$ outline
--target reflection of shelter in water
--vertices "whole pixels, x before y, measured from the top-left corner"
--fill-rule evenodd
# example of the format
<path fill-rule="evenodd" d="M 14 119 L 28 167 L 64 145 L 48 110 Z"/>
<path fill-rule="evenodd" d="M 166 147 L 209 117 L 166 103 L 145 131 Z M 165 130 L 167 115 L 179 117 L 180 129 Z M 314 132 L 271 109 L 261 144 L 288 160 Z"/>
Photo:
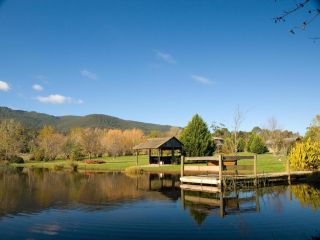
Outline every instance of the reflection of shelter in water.
<path fill-rule="evenodd" d="M 160 174 L 147 174 L 137 178 L 137 189 L 147 191 L 155 191 L 159 192 L 164 195 L 170 199 L 174 200 L 178 200 L 180 196 L 179 185 L 180 183 L 179 176 L 175 175 L 167 174 L 158 173 Z M 142 180 L 142 177 L 147 179 Z M 147 185 L 145 184 L 147 181 Z"/>
<path fill-rule="evenodd" d="M 182 204 L 184 209 L 189 209 L 191 214 L 199 224 L 203 223 L 203 222 L 208 215 L 216 215 L 222 217 L 230 215 L 246 213 L 255 212 L 259 212 L 260 210 L 259 198 L 256 190 L 243 192 L 243 191 L 228 192 L 214 191 L 208 189 L 204 191 L 194 190 L 190 189 L 186 190 L 181 187 L 181 198 Z"/>

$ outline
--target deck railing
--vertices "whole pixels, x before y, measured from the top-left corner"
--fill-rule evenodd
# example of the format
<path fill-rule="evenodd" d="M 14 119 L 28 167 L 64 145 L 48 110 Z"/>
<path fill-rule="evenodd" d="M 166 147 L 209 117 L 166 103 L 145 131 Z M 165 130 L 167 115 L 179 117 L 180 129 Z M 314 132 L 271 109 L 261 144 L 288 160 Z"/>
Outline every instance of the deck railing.
<path fill-rule="evenodd" d="M 224 170 L 233 170 L 236 175 L 239 170 L 252 170 L 255 177 L 257 176 L 257 155 L 249 156 L 237 156 L 213 155 L 215 156 L 195 157 L 187 157 L 181 156 L 181 176 L 184 176 L 185 172 L 199 172 L 218 173 L 220 179 L 222 179 L 222 175 Z M 253 165 L 238 165 L 238 160 L 249 160 L 253 160 Z M 207 163 L 207 165 L 200 165 L 194 164 L 190 165 L 185 163 L 191 163 L 189 162 L 198 163 Z"/>

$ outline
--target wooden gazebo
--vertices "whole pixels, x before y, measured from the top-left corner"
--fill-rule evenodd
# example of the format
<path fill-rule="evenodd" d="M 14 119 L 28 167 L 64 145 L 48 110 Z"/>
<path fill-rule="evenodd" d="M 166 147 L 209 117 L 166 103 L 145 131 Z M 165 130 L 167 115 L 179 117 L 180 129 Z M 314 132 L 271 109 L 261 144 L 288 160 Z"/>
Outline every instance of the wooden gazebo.
<path fill-rule="evenodd" d="M 180 162 L 182 150 L 182 143 L 175 137 L 168 137 L 164 138 L 153 138 L 149 139 L 145 142 L 133 147 L 134 150 L 136 150 L 137 158 L 137 164 L 138 162 L 139 151 L 143 150 L 147 150 L 148 151 L 149 161 L 150 164 L 171 164 L 174 160 L 178 162 Z M 172 153 L 164 155 L 165 150 L 166 152 L 170 151 Z M 178 152 L 178 155 L 175 154 Z"/>

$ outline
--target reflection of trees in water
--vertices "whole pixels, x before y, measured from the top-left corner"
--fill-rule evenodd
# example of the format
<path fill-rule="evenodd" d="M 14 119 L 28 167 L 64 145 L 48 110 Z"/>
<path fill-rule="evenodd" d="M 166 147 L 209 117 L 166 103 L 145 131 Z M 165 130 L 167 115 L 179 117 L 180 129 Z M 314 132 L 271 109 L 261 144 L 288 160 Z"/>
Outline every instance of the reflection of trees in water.
<path fill-rule="evenodd" d="M 306 184 L 307 185 L 295 185 L 291 186 L 291 190 L 295 197 L 300 202 L 301 206 L 306 207 L 310 207 L 314 210 L 318 210 L 320 207 L 320 189 Z"/>
<path fill-rule="evenodd" d="M 192 208 L 191 208 L 189 212 L 191 216 L 195 221 L 198 225 L 202 225 L 206 219 L 209 214 L 209 213 L 202 211 L 204 210 L 200 211 L 198 210 L 200 209 Z"/>
<path fill-rule="evenodd" d="M 260 206 L 260 202 L 265 205 L 273 208 L 278 212 L 283 211 L 285 204 L 288 204 L 288 199 L 291 199 L 293 194 L 295 198 L 299 201 L 302 206 L 306 207 L 310 207 L 316 210 L 320 208 L 320 189 L 309 185 L 301 185 L 282 186 L 276 186 L 257 189 L 253 190 L 247 193 L 254 193 L 252 198 L 248 197 L 243 197 L 241 193 L 236 195 L 232 198 L 226 198 L 228 194 L 223 192 L 223 216 L 235 213 L 240 215 L 247 212 L 259 212 Z M 217 194 L 184 191 L 182 196 L 185 200 L 184 205 L 189 211 L 191 217 L 199 224 L 203 224 L 207 216 L 212 215 L 219 215 L 218 206 L 213 200 L 218 198 Z M 241 209 L 241 203 L 245 203 L 254 202 L 255 201 L 256 205 L 253 204 L 253 208 Z M 197 202 L 191 202 L 192 198 Z M 231 192 L 230 195 L 238 192 Z M 227 210 L 231 208 L 231 212 Z"/>
<path fill-rule="evenodd" d="M 47 170 L 37 169 L 29 170 L 22 172 L 16 170 L 4 171 L 0 171 L 0 216 L 10 213 L 40 211 L 47 208 L 56 207 L 64 207 L 71 203 L 91 205 L 102 205 L 103 207 L 112 206 L 117 203 L 147 198 L 148 199 L 167 200 L 168 196 L 156 191 L 147 192 L 150 180 L 148 175 L 142 175 L 137 178 L 132 178 L 120 173 L 104 173 L 100 174 L 84 173 L 52 172 Z M 144 189 L 137 189 L 137 180 L 142 188 Z"/>
<path fill-rule="evenodd" d="M 277 208 L 277 212 L 282 212 L 284 208 L 284 199 L 281 197 L 285 197 L 285 196 L 287 192 L 287 188 L 288 186 L 283 185 L 282 187 L 281 185 L 279 186 L 268 187 L 262 188 L 257 190 L 259 195 L 260 197 L 261 195 L 261 200 L 262 204 L 272 204 L 272 205 L 276 210 Z"/>

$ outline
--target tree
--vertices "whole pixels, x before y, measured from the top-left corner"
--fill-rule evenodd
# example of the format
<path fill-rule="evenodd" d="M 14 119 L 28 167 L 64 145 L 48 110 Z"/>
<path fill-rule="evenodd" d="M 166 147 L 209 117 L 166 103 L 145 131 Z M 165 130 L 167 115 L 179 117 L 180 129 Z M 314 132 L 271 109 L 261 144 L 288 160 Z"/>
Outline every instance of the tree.
<path fill-rule="evenodd" d="M 223 123 L 216 124 L 218 123 L 214 122 L 213 122 L 210 127 L 211 127 L 212 131 L 213 131 L 212 135 L 215 137 L 226 138 L 230 136 L 231 134 L 228 129 L 227 129 Z"/>
<path fill-rule="evenodd" d="M 206 123 L 204 121 L 197 113 L 188 124 L 182 131 L 180 139 L 184 146 L 184 150 L 187 156 L 207 156 L 212 155 L 215 149 L 215 146 L 211 138 L 211 134 Z"/>
<path fill-rule="evenodd" d="M 239 106 L 237 106 L 237 107 L 234 114 L 233 119 L 233 125 L 234 123 L 233 131 L 232 136 L 233 134 L 233 152 L 235 155 L 238 151 L 238 146 L 239 142 L 238 133 L 240 129 L 242 123 L 244 119 L 244 113 L 241 111 Z"/>
<path fill-rule="evenodd" d="M 306 140 L 308 141 L 296 143 L 296 146 L 291 149 L 290 154 L 289 153 L 290 166 L 297 170 L 315 170 L 319 168 L 320 166 L 320 141 L 312 141 L 310 138 Z"/>
<path fill-rule="evenodd" d="M 22 125 L 14 120 L 10 119 L 11 120 L 5 120 L 1 121 L 0 126 L 0 158 L 3 153 L 4 160 L 8 160 L 11 157 L 18 154 L 21 150 L 23 145 L 23 129 Z"/>
<path fill-rule="evenodd" d="M 255 127 L 251 130 L 251 133 L 258 134 L 259 135 L 263 133 L 263 129 L 261 129 L 261 128 L 257 126 Z"/>
<path fill-rule="evenodd" d="M 320 115 L 317 115 L 313 120 L 311 126 L 310 124 L 310 128 L 309 126 L 305 135 L 305 139 L 311 138 L 310 139 L 313 141 L 320 141 Z"/>
<path fill-rule="evenodd" d="M 249 144 L 248 149 L 249 151 L 253 153 L 260 154 L 267 152 L 267 149 L 265 143 L 264 143 L 262 138 L 258 135 L 254 134 L 253 133 L 248 143 Z"/>
<path fill-rule="evenodd" d="M 65 155 L 66 158 L 73 160 L 78 160 L 82 158 L 83 156 L 83 150 L 81 144 L 82 129 L 80 128 L 75 128 L 71 129 L 67 136 L 67 138 L 63 147 L 63 151 Z"/>
<path fill-rule="evenodd" d="M 178 127 L 171 127 L 170 130 L 165 133 L 166 136 L 170 137 L 174 136 L 178 138 L 179 138 L 180 135 L 182 131 L 182 129 Z"/>
<path fill-rule="evenodd" d="M 124 144 L 124 139 L 122 131 L 118 129 L 111 129 L 110 131 L 109 129 L 103 139 L 104 145 L 109 156 L 115 157 L 121 155 L 124 151 L 124 147 L 123 142 Z"/>
<path fill-rule="evenodd" d="M 85 128 L 87 129 L 83 129 L 81 133 L 81 141 L 80 139 L 82 150 L 83 148 L 84 153 L 88 155 L 90 160 L 93 157 L 91 156 L 95 156 L 95 157 L 101 154 L 102 154 L 103 150 L 102 149 L 102 142 L 101 144 L 102 138 L 102 133 L 100 129 L 94 128 Z"/>
<path fill-rule="evenodd" d="M 153 130 L 149 133 L 148 138 L 156 138 L 163 137 L 163 133 L 159 132 L 161 131 L 155 130 Z"/>
<path fill-rule="evenodd" d="M 222 152 L 225 153 L 233 153 L 234 151 L 234 146 L 233 139 L 230 135 L 228 138 L 227 136 L 224 140 L 224 143 L 222 147 Z"/>
<path fill-rule="evenodd" d="M 245 139 L 241 137 L 238 142 L 238 144 L 237 151 L 240 152 L 244 152 L 246 147 L 246 143 Z"/>
<path fill-rule="evenodd" d="M 123 138 L 123 154 L 133 154 L 133 150 L 132 148 L 137 145 L 143 141 L 145 137 L 143 131 L 139 129 L 127 129 L 129 130 L 125 130 L 122 132 Z"/>
<path fill-rule="evenodd" d="M 39 158 L 36 160 L 53 160 L 60 154 L 62 154 L 63 150 L 63 146 L 65 142 L 65 138 L 62 134 L 55 132 L 54 128 L 51 126 L 44 126 L 40 131 L 38 136 L 37 137 L 34 148 L 33 147 L 33 152 L 36 158 Z"/>
<path fill-rule="evenodd" d="M 279 154 L 284 146 L 282 134 L 282 131 L 279 129 L 277 120 L 273 117 L 268 120 L 268 143 L 268 144 L 270 151 L 272 151 L 275 155 Z"/>

